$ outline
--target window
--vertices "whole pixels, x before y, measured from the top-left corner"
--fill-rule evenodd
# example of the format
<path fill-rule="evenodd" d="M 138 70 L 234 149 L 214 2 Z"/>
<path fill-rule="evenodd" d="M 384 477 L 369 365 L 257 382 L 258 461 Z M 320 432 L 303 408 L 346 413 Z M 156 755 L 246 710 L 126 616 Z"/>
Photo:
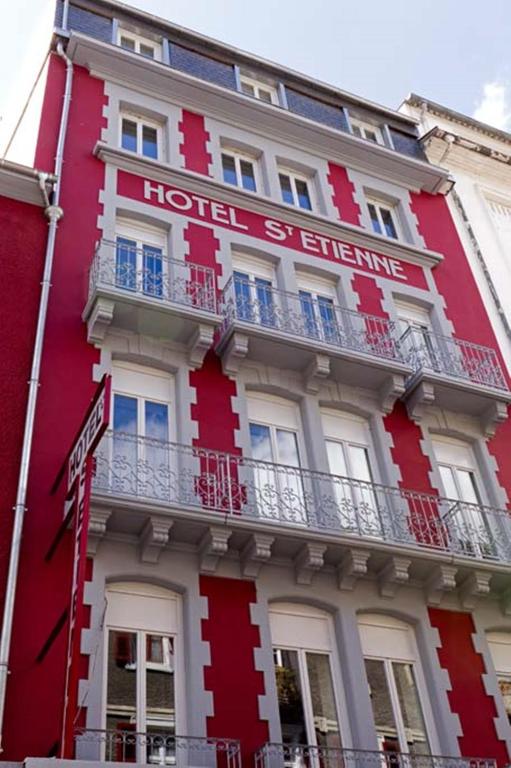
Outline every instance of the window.
<path fill-rule="evenodd" d="M 306 512 L 300 466 L 300 419 L 297 405 L 282 398 L 252 393 L 248 399 L 249 430 L 252 458 L 258 463 L 254 468 L 254 489 L 256 506 L 260 515 L 299 524 L 306 524 Z"/>
<path fill-rule="evenodd" d="M 384 203 L 372 198 L 367 198 L 367 205 L 373 231 L 378 234 L 386 236 L 394 239 L 398 239 L 400 235 L 397 220 L 397 211 L 395 206 Z"/>
<path fill-rule="evenodd" d="M 500 632 L 496 631 L 487 633 L 487 639 L 490 651 L 505 709 L 508 719 L 511 725 L 511 634 L 507 632 Z"/>
<path fill-rule="evenodd" d="M 101 758 L 111 761 L 174 765 L 176 756 L 171 738 L 167 744 L 162 738 L 151 740 L 151 734 L 172 737 L 180 730 L 179 700 L 182 695 L 182 659 L 180 631 L 180 604 L 178 596 L 169 591 L 153 586 L 127 583 L 111 585 L 106 594 L 107 605 L 106 616 L 106 698 L 105 727 L 113 735 L 105 741 L 106 754 Z M 136 738 L 135 733 L 148 734 L 147 738 Z"/>
<path fill-rule="evenodd" d="M 333 628 L 330 617 L 322 611 L 311 607 L 286 604 L 276 604 L 271 606 L 269 615 L 274 657 L 275 678 L 283 743 L 286 747 L 285 764 L 302 764 L 299 758 L 301 745 L 341 748 L 341 735 L 339 709 L 334 681 L 339 680 L 339 672 L 333 652 L 335 646 Z"/>
<path fill-rule="evenodd" d="M 322 422 L 325 439 L 330 473 L 335 476 L 333 484 L 340 526 L 344 529 L 355 531 L 361 535 L 383 535 L 385 530 L 378 514 L 379 507 L 373 487 L 372 450 L 369 426 L 365 420 L 352 414 L 344 413 L 334 410 L 322 409 Z"/>
<path fill-rule="evenodd" d="M 437 350 L 435 337 L 432 331 L 430 312 L 423 306 L 402 300 L 394 300 L 398 318 L 398 324 L 403 350 L 410 358 L 412 362 L 420 362 L 421 366 L 426 366 L 435 370 L 439 368 L 440 363 Z"/>
<path fill-rule="evenodd" d="M 290 171 L 284 170 L 279 170 L 279 181 L 281 192 L 283 202 L 307 210 L 312 210 L 312 201 L 310 189 L 311 180 L 306 177 Z"/>
<path fill-rule="evenodd" d="M 354 135 L 372 142 L 383 145 L 384 143 L 382 133 L 379 127 L 367 122 L 354 118 L 350 118 L 351 127 Z"/>
<path fill-rule="evenodd" d="M 125 49 L 141 55 L 147 58 L 159 61 L 161 58 L 161 44 L 152 40 L 126 30 L 120 29 L 118 33 L 118 45 Z"/>
<path fill-rule="evenodd" d="M 120 142 L 123 149 L 154 159 L 158 159 L 161 155 L 161 135 L 162 129 L 160 125 L 134 115 L 123 115 L 121 118 L 121 133 Z"/>
<path fill-rule="evenodd" d="M 491 556 L 494 551 L 495 543 L 485 514 L 481 506 L 483 486 L 478 474 L 476 460 L 470 445 L 458 440 L 437 437 L 433 441 L 433 448 L 441 480 L 443 493 L 447 498 L 459 502 L 451 510 L 446 522 L 449 526 L 449 531 L 453 544 L 457 544 L 461 551 L 482 556 Z"/>
<path fill-rule="evenodd" d="M 342 324 L 339 309 L 336 305 L 336 292 L 335 285 L 330 281 L 303 274 L 297 274 L 297 279 L 301 314 L 303 319 L 303 327 L 304 335 L 329 343 L 338 344 L 341 338 Z"/>
<path fill-rule="evenodd" d="M 511 201 L 506 202 L 488 199 L 487 202 L 489 206 L 491 215 L 495 225 L 502 247 L 506 253 L 511 252 Z"/>
<path fill-rule="evenodd" d="M 256 163 L 254 159 L 236 152 L 226 150 L 221 153 L 223 177 L 224 182 L 253 192 L 257 191 L 256 176 Z"/>
<path fill-rule="evenodd" d="M 364 615 L 359 618 L 359 629 L 369 691 L 372 707 L 379 749 L 388 752 L 400 753 L 431 754 L 431 750 L 425 716 L 425 708 L 426 700 L 422 693 L 424 686 L 412 629 L 404 623 L 392 618 L 379 615 Z"/>
<path fill-rule="evenodd" d="M 278 91 L 276 87 L 242 74 L 240 77 L 240 89 L 242 93 L 267 103 L 275 105 L 279 105 Z"/>
<path fill-rule="evenodd" d="M 272 266 L 258 259 L 247 257 L 241 254 L 233 254 L 233 275 L 234 297 L 237 319 L 243 321 L 271 327 L 278 326 L 278 317 L 274 291 L 274 270 Z"/>
<path fill-rule="evenodd" d="M 112 476 L 109 480 L 109 486 L 114 485 L 117 491 L 125 495 L 146 496 L 152 498 L 168 499 L 172 488 L 170 472 L 176 461 L 168 440 L 175 437 L 175 419 L 171 418 L 173 414 L 172 405 L 174 401 L 172 377 L 168 374 L 132 364 L 119 363 L 115 364 L 113 371 L 112 420 L 112 435 L 110 464 Z"/>
<path fill-rule="evenodd" d="M 168 263 L 164 256 L 165 246 L 167 237 L 165 232 L 154 227 L 144 226 L 119 218 L 116 225 L 115 281 L 116 287 L 129 291 L 138 292 L 159 299 L 168 298 Z"/>

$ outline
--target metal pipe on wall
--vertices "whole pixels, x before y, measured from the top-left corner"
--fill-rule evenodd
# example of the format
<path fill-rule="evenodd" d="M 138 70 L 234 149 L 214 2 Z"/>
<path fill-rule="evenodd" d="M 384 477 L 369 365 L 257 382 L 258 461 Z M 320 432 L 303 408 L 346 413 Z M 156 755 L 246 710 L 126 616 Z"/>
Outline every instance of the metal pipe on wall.
<path fill-rule="evenodd" d="M 31 452 L 43 346 L 57 228 L 64 211 L 59 206 L 61 186 L 61 175 L 73 79 L 73 63 L 65 54 L 61 41 L 57 45 L 56 53 L 66 62 L 66 77 L 54 168 L 56 178 L 51 205 L 46 207 L 45 214 L 49 221 L 49 225 L 35 339 L 33 352 L 23 439 L 14 516 L 13 528 L 0 643 L 0 752 L 3 748 L 2 743 L 6 692 L 15 600 L 24 518 L 26 510 L 26 502 Z M 46 174 L 41 174 L 41 185 L 46 178 Z"/>

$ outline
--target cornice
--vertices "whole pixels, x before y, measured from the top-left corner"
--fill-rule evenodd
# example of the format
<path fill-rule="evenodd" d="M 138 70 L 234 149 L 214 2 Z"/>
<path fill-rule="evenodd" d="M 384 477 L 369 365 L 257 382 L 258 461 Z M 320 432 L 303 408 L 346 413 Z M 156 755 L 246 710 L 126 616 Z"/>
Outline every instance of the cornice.
<path fill-rule="evenodd" d="M 491 150 L 484 145 L 480 145 L 455 135 L 448 131 L 439 131 L 435 129 L 428 134 L 424 144 L 425 152 L 437 162 L 442 161 L 446 168 L 454 172 L 461 171 L 480 177 L 483 168 L 484 176 L 506 185 L 511 184 L 511 153 L 507 155 Z M 445 139 L 450 135 L 454 140 Z"/>
<path fill-rule="evenodd" d="M 115 46 L 73 32 L 66 51 L 75 63 L 85 67 L 96 77 L 117 82 L 146 94 L 150 92 L 159 98 L 260 135 L 298 147 L 326 159 L 418 191 L 423 190 L 434 194 L 447 192 L 452 184 L 448 171 L 423 161 L 412 158 L 380 145 L 372 143 L 305 118 L 275 105 L 266 104 L 229 89 L 202 80 L 174 69 L 165 64 L 147 59 Z"/>
<path fill-rule="evenodd" d="M 341 240 L 345 239 L 362 248 L 373 250 L 427 268 L 433 268 L 443 259 L 443 255 L 437 252 L 418 248 L 411 244 L 393 241 L 357 226 L 345 222 L 335 221 L 323 215 L 295 208 L 269 198 L 254 194 L 203 175 L 187 170 L 174 168 L 168 164 L 141 157 L 122 149 L 98 142 L 94 151 L 97 157 L 104 162 L 126 171 L 179 187 L 196 194 L 209 196 L 221 202 L 246 209 L 270 218 L 276 218 L 300 228 L 312 230 L 320 234 Z"/>

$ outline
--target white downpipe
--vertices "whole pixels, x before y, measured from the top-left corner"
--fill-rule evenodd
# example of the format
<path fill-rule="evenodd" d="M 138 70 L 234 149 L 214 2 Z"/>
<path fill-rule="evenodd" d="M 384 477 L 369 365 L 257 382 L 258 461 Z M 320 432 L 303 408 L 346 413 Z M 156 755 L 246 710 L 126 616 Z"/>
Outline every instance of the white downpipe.
<path fill-rule="evenodd" d="M 48 304 L 57 227 L 63 212 L 59 206 L 61 183 L 61 174 L 73 79 L 73 66 L 59 41 L 56 52 L 66 62 L 66 75 L 62 109 L 55 160 L 54 173 L 56 177 L 52 202 L 45 210 L 49 223 L 36 333 L 33 352 L 19 474 L 15 507 L 12 538 L 0 643 L 0 751 L 3 750 L 2 741 L 7 681 L 13 618 L 24 516 L 26 511 L 26 500 L 35 415 L 40 376 L 41 361 Z M 41 174 L 40 181 L 42 187 L 47 174 Z"/>

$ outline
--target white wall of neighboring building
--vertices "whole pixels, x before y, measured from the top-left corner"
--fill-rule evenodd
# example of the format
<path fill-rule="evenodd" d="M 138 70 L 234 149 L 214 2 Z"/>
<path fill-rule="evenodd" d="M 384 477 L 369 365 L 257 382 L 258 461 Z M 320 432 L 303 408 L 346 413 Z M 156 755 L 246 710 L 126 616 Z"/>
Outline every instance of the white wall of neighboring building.
<path fill-rule="evenodd" d="M 511 134 L 505 134 L 470 118 L 443 109 L 411 96 L 401 105 L 401 111 L 420 120 L 424 148 L 430 161 L 449 170 L 455 181 L 454 189 L 448 197 L 449 206 L 491 320 L 494 331 L 509 371 L 511 371 Z"/>

